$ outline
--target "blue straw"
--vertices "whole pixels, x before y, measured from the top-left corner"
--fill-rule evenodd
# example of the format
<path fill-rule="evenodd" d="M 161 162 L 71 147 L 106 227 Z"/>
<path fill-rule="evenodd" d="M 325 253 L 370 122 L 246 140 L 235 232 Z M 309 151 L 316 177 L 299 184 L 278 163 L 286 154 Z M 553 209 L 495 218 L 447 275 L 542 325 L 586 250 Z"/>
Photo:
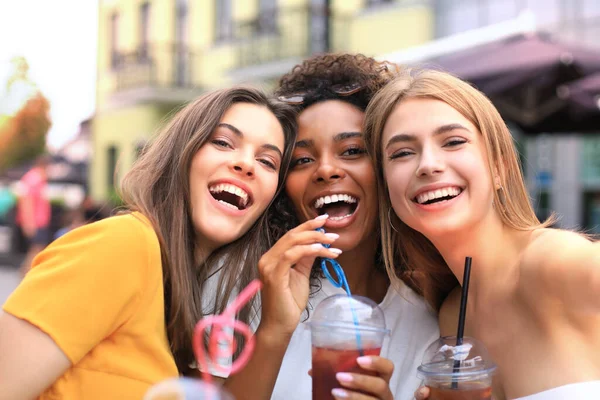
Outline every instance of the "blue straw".
<path fill-rule="evenodd" d="M 349 297 L 351 296 L 351 292 L 341 265 L 336 260 L 329 258 L 322 258 L 321 263 L 321 268 L 325 276 L 334 287 L 343 288 Z M 357 328 L 356 333 L 356 340 L 360 356 L 364 355 L 362 347 L 360 334 Z M 353 317 L 354 325 L 358 328 L 359 324 L 357 315 L 351 303 L 350 304 L 351 311 Z M 337 280 L 332 276 L 327 265 L 328 262 L 336 273 Z M 318 227 L 317 231 L 325 233 L 324 229 Z M 324 247 L 329 248 L 330 244 L 323 244 Z"/>

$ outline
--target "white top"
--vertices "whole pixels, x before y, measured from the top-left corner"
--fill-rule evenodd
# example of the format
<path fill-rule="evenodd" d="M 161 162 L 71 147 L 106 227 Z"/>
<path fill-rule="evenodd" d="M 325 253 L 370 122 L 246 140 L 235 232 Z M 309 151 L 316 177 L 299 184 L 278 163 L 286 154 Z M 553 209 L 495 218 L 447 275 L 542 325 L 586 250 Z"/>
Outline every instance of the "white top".
<path fill-rule="evenodd" d="M 596 400 L 600 399 L 600 380 L 594 381 L 575 383 L 562 386 L 528 396 L 523 397 L 514 400 L 566 400 L 564 399 L 573 400 Z"/>
<path fill-rule="evenodd" d="M 439 338 L 439 330 L 437 316 L 426 304 L 423 299 L 403 284 L 399 292 L 390 287 L 380 306 L 384 312 L 387 328 L 391 330 L 391 336 L 386 339 L 380 355 L 393 361 L 395 369 L 389 385 L 396 400 L 406 400 L 413 399 L 414 392 L 419 386 L 421 381 L 417 376 L 417 367 L 421 363 L 423 354 L 428 345 Z M 311 345 L 310 328 L 306 325 L 313 313 L 309 311 L 309 318 L 299 325 L 293 335 L 283 360 L 271 400 L 305 400 L 312 398 L 312 382 L 308 372 L 311 367 Z M 336 288 L 326 279 L 321 279 L 322 289 L 309 300 L 309 310 L 313 309 L 326 297 L 336 294 L 345 293 L 341 288 Z"/>
<path fill-rule="evenodd" d="M 390 286 L 386 295 L 379 305 L 383 311 L 387 327 L 392 333 L 385 339 L 380 355 L 391 360 L 396 368 L 389 384 L 395 400 L 412 400 L 416 389 L 420 386 L 421 381 L 417 376 L 417 368 L 421 363 L 423 354 L 428 345 L 439 338 L 439 331 L 437 315 L 426 303 L 426 301 L 403 283 L 400 289 L 396 290 Z M 274 389 L 271 400 L 307 400 L 312 398 L 312 381 L 307 371 L 311 368 L 311 342 L 310 329 L 306 324 L 312 316 L 312 312 L 322 300 L 332 295 L 345 293 L 343 289 L 335 287 L 324 277 L 321 281 L 321 289 L 309 299 L 309 318 L 304 314 L 289 343 Z M 215 293 L 215 286 L 219 276 L 213 276 L 206 284 L 205 298 L 210 299 Z M 215 370 L 213 366 L 209 366 L 211 374 L 226 378 L 225 374 Z M 259 323 L 259 316 L 251 322 L 251 327 L 255 332 Z M 231 360 L 220 360 L 221 365 L 230 365 Z"/>

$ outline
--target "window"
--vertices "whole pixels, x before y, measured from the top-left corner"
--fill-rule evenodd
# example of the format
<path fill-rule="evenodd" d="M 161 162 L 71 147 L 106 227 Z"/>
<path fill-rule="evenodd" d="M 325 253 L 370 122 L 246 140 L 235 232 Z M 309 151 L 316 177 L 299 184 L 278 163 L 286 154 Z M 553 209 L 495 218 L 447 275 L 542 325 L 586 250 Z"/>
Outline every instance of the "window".
<path fill-rule="evenodd" d="M 175 81 L 178 86 L 184 86 L 188 81 L 188 57 L 189 53 L 188 48 L 188 0 L 177 0 L 176 29 L 176 77 Z"/>
<path fill-rule="evenodd" d="M 115 185 L 115 178 L 118 154 L 118 150 L 116 146 L 112 145 L 107 150 L 107 184 L 108 192 L 111 193 L 114 191 Z"/>
<path fill-rule="evenodd" d="M 371 6 L 383 4 L 389 3 L 393 3 L 395 1 L 393 0 L 367 0 L 367 6 Z"/>
<path fill-rule="evenodd" d="M 109 40 L 110 46 L 110 58 L 111 66 L 114 70 L 119 64 L 118 41 L 118 37 L 119 13 L 113 13 L 110 18 L 110 30 L 109 34 L 110 36 Z"/>
<path fill-rule="evenodd" d="M 258 13 L 259 13 L 257 21 L 258 22 L 257 29 L 257 33 L 271 33 L 276 32 L 277 28 L 277 4 L 276 0 L 258 0 Z"/>
<path fill-rule="evenodd" d="M 147 61 L 149 58 L 149 30 L 150 8 L 150 3 L 145 2 L 140 7 L 140 42 L 139 53 L 138 53 L 140 61 Z"/>
<path fill-rule="evenodd" d="M 311 7 L 309 27 L 309 47 L 311 53 L 317 53 L 328 52 L 330 49 L 330 23 L 329 16 L 330 17 L 328 8 L 330 5 L 327 0 L 311 0 Z"/>
<path fill-rule="evenodd" d="M 230 39 L 232 31 L 232 15 L 231 0 L 215 0 L 215 9 L 216 13 L 215 18 L 215 40 L 217 41 Z"/>

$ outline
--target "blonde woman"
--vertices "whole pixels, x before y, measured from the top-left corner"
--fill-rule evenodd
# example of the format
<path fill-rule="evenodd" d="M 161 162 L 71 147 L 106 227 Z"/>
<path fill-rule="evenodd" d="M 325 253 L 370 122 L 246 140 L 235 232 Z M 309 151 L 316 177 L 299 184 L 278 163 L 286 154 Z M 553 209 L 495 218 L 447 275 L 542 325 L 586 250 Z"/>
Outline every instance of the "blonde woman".
<path fill-rule="evenodd" d="M 509 399 L 600 399 L 600 246 L 576 232 L 547 228 L 551 221 L 541 223 L 536 217 L 528 197 L 510 133 L 496 109 L 484 95 L 466 83 L 446 73 L 426 70 L 415 73 L 407 72 L 380 91 L 369 105 L 365 122 L 368 147 L 375 163 L 380 193 L 380 216 L 387 269 L 391 276 L 410 275 L 418 282 L 446 282 L 449 270 L 460 282 L 466 255 L 473 258 L 466 333 L 483 341 L 498 365 L 504 393 Z M 454 291 L 441 306 L 440 327 L 443 335 L 455 334 L 459 299 Z M 430 284 L 422 287 L 423 294 L 435 305 L 444 294 L 445 288 Z M 406 265 L 411 271 L 395 271 L 394 265 Z M 399 264 L 391 262 L 399 256 L 406 262 Z M 496 397 L 503 397 L 502 391 L 496 391 Z"/>

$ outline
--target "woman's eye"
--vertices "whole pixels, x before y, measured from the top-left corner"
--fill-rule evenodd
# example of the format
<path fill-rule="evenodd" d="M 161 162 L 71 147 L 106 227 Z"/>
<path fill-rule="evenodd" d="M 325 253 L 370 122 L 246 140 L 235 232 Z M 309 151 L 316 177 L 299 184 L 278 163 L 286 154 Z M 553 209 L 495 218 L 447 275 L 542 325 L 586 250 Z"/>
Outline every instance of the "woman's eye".
<path fill-rule="evenodd" d="M 273 170 L 276 170 L 277 167 L 276 167 L 275 163 L 270 160 L 266 159 L 259 159 L 258 161 L 263 164 L 267 166 L 269 168 Z"/>
<path fill-rule="evenodd" d="M 311 159 L 307 157 L 303 157 L 292 160 L 291 165 L 293 167 L 308 163 L 312 160 Z"/>
<path fill-rule="evenodd" d="M 389 156 L 390 161 L 391 160 L 399 158 L 402 158 L 410 155 L 414 153 L 413 152 L 406 150 L 400 150 L 393 153 Z"/>
<path fill-rule="evenodd" d="M 232 146 L 226 141 L 218 139 L 213 139 L 211 142 L 217 146 L 227 148 L 232 148 Z"/>
<path fill-rule="evenodd" d="M 464 139 L 455 138 L 457 139 L 452 139 L 447 142 L 444 146 L 447 147 L 452 147 L 460 145 L 466 143 L 466 140 Z"/>
<path fill-rule="evenodd" d="M 358 147 L 351 147 L 353 148 L 349 148 L 342 153 L 343 156 L 352 156 L 364 154 L 366 153 L 366 149 L 365 149 Z"/>

